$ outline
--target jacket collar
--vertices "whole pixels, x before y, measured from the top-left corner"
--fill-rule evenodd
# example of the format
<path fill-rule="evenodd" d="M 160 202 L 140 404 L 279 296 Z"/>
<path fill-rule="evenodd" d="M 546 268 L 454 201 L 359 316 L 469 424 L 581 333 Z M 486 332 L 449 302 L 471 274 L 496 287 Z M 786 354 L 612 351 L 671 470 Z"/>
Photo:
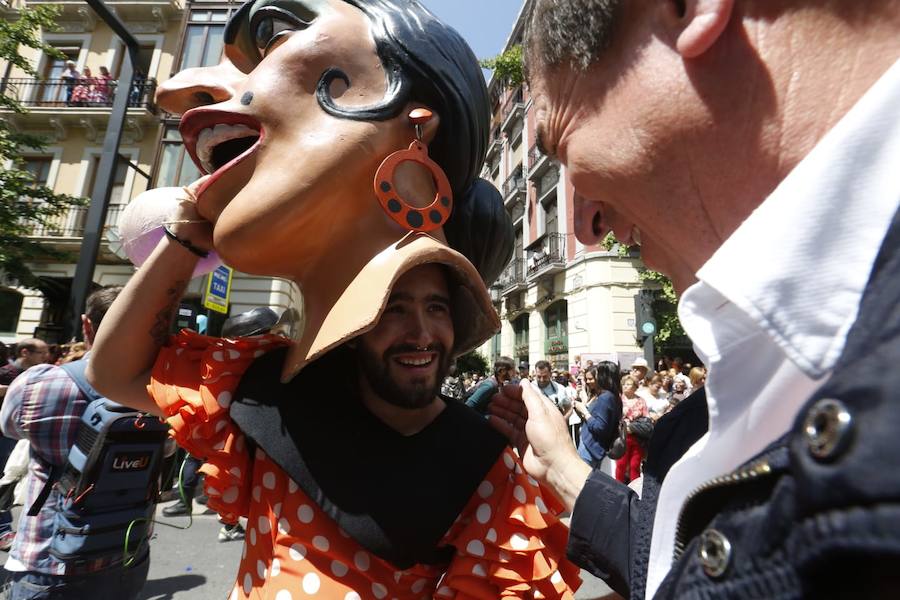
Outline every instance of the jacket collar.
<path fill-rule="evenodd" d="M 847 332 L 857 316 L 859 303 L 879 249 L 900 202 L 900 177 L 896 176 L 900 158 L 900 60 L 866 94 L 720 248 L 698 273 L 699 282 L 687 290 L 678 309 L 686 330 L 702 355 L 717 356 L 732 344 L 760 330 L 772 338 L 804 373 L 816 380 L 832 369 L 843 349 Z M 700 321 L 716 320 L 716 314 L 731 314 L 735 307 L 749 319 L 747 324 L 718 328 L 699 325 L 695 316 L 703 317 Z"/>

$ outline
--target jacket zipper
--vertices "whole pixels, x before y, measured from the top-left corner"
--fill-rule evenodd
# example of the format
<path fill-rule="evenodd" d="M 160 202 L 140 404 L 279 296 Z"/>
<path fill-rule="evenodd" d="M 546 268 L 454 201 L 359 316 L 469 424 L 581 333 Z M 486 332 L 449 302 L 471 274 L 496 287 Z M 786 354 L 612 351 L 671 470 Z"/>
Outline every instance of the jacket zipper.
<path fill-rule="evenodd" d="M 676 531 L 673 558 L 673 562 L 678 561 L 683 554 L 687 543 L 684 518 L 690 504 L 700 495 L 713 489 L 727 487 L 739 484 L 771 474 L 772 469 L 769 463 L 771 452 L 746 466 L 708 481 L 693 491 L 686 499 L 679 514 Z"/>

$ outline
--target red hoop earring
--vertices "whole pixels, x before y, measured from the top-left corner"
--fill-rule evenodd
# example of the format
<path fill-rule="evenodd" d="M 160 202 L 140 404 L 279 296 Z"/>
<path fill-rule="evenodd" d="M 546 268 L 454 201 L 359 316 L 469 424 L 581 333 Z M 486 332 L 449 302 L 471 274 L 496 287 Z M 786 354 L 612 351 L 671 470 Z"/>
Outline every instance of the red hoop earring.
<path fill-rule="evenodd" d="M 449 217 L 452 210 L 453 199 L 450 184 L 442 168 L 429 158 L 427 146 L 421 141 L 421 126 L 430 120 L 434 114 L 426 109 L 415 109 L 409 115 L 410 121 L 415 125 L 417 139 L 411 143 L 408 149 L 394 152 L 383 161 L 376 173 L 374 183 L 375 194 L 383 209 L 390 218 L 406 229 L 419 232 L 428 232 L 443 226 Z M 415 208 L 400 196 L 394 181 L 395 172 L 399 164 L 407 161 L 414 162 L 423 166 L 429 170 L 437 190 L 433 201 L 429 206 L 422 208 Z"/>

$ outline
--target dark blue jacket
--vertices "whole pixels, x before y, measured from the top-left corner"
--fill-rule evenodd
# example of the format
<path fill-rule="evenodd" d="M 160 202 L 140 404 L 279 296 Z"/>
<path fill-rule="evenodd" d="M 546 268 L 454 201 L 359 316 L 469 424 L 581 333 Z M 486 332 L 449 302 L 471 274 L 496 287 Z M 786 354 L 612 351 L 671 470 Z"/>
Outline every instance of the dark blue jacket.
<path fill-rule="evenodd" d="M 482 415 L 488 415 L 488 408 L 493 397 L 499 388 L 496 378 L 492 376 L 487 378 L 478 385 L 470 396 L 464 400 L 467 407 L 472 408 Z"/>
<path fill-rule="evenodd" d="M 679 514 L 674 564 L 654 599 L 744 598 L 789 599 L 800 598 L 900 598 L 900 338 L 900 217 L 896 216 L 877 259 L 842 356 L 828 381 L 801 409 L 791 430 L 759 455 L 730 474 L 709 483 L 689 498 Z M 642 500 L 638 500 L 630 490 L 594 472 L 575 505 L 568 556 L 627 596 L 643 599 L 652 526 L 660 484 L 669 468 L 706 429 L 705 416 L 695 402 L 677 414 L 691 396 L 659 421 L 648 451 Z M 675 433 L 672 445 L 663 444 L 657 438 L 661 430 Z"/>
<path fill-rule="evenodd" d="M 617 435 L 619 422 L 622 416 L 622 401 L 609 391 L 603 391 L 591 404 L 589 409 L 591 418 L 587 420 L 581 428 L 580 433 L 579 455 L 593 463 L 601 461 Z"/>

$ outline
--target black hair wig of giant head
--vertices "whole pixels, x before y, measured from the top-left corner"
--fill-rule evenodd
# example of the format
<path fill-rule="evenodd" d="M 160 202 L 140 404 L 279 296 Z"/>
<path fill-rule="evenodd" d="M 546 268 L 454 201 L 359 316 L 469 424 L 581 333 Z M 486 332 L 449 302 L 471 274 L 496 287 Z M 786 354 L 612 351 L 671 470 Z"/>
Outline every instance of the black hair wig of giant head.
<path fill-rule="evenodd" d="M 486 86 L 478 61 L 467 44 L 456 31 L 439 20 L 416 0 L 341 0 L 358 8 L 369 20 L 377 51 L 386 72 L 387 92 L 381 102 L 367 107 L 340 107 L 330 93 L 330 84 L 338 78 L 352 88 L 349 76 L 337 66 L 332 66 L 322 74 L 317 86 L 317 98 L 322 110 L 336 117 L 364 121 L 386 120 L 396 117 L 409 102 L 420 102 L 436 111 L 440 117 L 440 126 L 429 148 L 430 157 L 444 169 L 454 193 L 454 210 L 444 228 L 450 246 L 462 253 L 472 262 L 488 286 L 496 279 L 511 257 L 513 245 L 512 226 L 499 193 L 493 185 L 477 178 L 485 157 L 490 127 L 490 108 Z M 225 33 L 225 44 L 235 44 L 244 52 L 257 52 L 252 25 L 254 14 L 262 8 L 282 4 L 285 0 L 248 0 L 230 20 Z"/>

